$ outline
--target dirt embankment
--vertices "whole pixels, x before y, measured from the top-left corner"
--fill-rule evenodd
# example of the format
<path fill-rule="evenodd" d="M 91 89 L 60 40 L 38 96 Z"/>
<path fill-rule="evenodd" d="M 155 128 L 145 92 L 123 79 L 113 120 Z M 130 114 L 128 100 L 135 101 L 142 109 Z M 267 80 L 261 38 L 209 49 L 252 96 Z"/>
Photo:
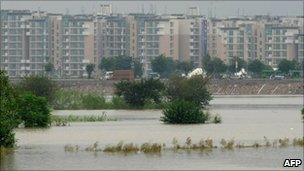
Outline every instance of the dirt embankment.
<path fill-rule="evenodd" d="M 303 80 L 256 80 L 252 79 L 248 80 L 235 80 L 229 79 L 231 80 L 211 80 L 209 87 L 211 91 L 212 91 L 214 95 L 296 95 L 303 94 Z M 59 83 L 61 87 L 65 89 L 69 89 L 81 91 L 92 91 L 90 92 L 102 91 L 105 95 L 113 94 L 114 90 L 113 88 L 115 82 L 111 81 L 87 80 L 60 80 L 56 81 Z"/>

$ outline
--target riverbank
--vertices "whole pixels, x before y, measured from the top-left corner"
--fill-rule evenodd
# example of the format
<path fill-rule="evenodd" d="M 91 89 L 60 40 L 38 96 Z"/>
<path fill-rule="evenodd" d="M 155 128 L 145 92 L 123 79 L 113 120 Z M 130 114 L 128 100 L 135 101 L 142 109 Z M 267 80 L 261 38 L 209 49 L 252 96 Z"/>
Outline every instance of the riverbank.
<path fill-rule="evenodd" d="M 302 79 L 294 79 L 296 80 L 290 79 L 280 80 L 258 79 L 215 79 L 210 82 L 209 88 L 214 95 L 302 95 L 304 87 Z M 103 93 L 106 95 L 112 95 L 114 92 L 114 88 L 113 90 L 114 85 L 117 81 L 106 80 L 84 79 L 67 79 L 63 80 L 53 80 L 58 83 L 61 88 L 71 90 L 96 92 Z M 21 80 L 13 79 L 10 81 L 14 84 L 18 83 Z"/>
<path fill-rule="evenodd" d="M 258 79 L 222 79 L 220 80 L 211 80 L 209 86 L 210 91 L 215 95 L 303 95 L 303 80 L 280 80 Z M 97 92 L 102 93 L 106 95 L 112 95 L 114 92 L 114 87 L 115 81 L 107 80 L 102 80 L 104 81 L 91 79 L 90 80 L 86 79 L 76 79 L 74 80 L 55 80 L 61 88 L 68 90 L 73 90 L 89 92 Z M 19 80 L 12 80 L 13 83 L 17 83 Z"/>

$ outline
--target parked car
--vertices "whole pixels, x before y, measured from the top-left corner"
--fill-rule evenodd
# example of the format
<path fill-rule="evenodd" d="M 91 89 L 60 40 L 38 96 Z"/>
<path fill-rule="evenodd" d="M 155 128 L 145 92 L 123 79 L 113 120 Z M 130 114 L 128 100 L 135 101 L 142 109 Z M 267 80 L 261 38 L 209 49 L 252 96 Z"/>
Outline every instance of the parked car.
<path fill-rule="evenodd" d="M 151 78 L 155 79 L 159 79 L 160 77 L 160 75 L 159 74 L 155 72 L 150 72 L 152 73 L 149 73 L 148 77 Z"/>
<path fill-rule="evenodd" d="M 110 80 L 113 79 L 114 72 L 112 71 L 107 71 L 104 76 L 105 81 L 106 80 Z"/>
<path fill-rule="evenodd" d="M 285 79 L 285 76 L 281 75 L 276 75 L 272 78 L 275 80 L 281 80 Z"/>

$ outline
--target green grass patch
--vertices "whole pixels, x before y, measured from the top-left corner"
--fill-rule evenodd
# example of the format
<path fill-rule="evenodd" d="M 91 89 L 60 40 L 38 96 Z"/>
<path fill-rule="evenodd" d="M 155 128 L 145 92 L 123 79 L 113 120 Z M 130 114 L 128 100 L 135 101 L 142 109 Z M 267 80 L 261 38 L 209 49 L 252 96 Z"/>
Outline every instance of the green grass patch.
<path fill-rule="evenodd" d="M 52 125 L 57 126 L 66 126 L 70 124 L 68 123 L 75 122 L 97 122 L 112 121 L 116 121 L 118 120 L 114 118 L 110 118 L 104 113 L 101 115 L 94 115 L 84 116 L 72 115 L 64 116 L 52 115 L 51 117 Z"/>

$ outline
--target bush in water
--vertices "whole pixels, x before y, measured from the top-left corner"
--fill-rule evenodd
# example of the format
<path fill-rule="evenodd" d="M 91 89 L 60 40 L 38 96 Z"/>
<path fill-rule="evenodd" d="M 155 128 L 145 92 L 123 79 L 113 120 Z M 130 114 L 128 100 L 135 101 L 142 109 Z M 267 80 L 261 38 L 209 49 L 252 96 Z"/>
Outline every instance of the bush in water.
<path fill-rule="evenodd" d="M 0 122 L 0 148 L 5 147 L 5 148 L 9 147 L 13 147 L 15 143 L 15 139 L 14 135 L 13 130 L 19 123 L 19 121 L 16 110 L 17 106 L 16 100 L 16 96 L 10 84 L 5 72 L 1 70 L 0 71 Z"/>
<path fill-rule="evenodd" d="M 43 97 L 39 97 L 29 93 L 28 93 L 21 95 L 18 102 L 19 105 L 18 110 L 18 114 L 22 120 L 24 124 L 25 127 L 45 127 L 49 126 L 51 121 L 50 114 L 50 110 L 48 106 L 47 100 Z"/>
<path fill-rule="evenodd" d="M 43 76 L 31 76 L 29 77 L 25 77 L 21 82 L 19 86 L 22 92 L 23 91 L 31 92 L 33 94 L 37 96 L 41 96 L 46 98 L 49 102 L 52 102 L 54 98 L 54 95 L 57 89 L 57 86 L 54 81 L 53 82 L 50 78 Z"/>
<path fill-rule="evenodd" d="M 190 101 L 202 107 L 203 108 L 207 106 L 205 105 L 208 105 L 210 100 L 212 100 L 212 96 L 207 87 L 208 82 L 208 78 L 204 78 L 203 76 L 199 75 L 195 76 L 190 77 L 192 78 L 186 78 L 177 76 L 170 78 L 167 88 L 167 98 L 172 101 L 173 100 L 177 100 L 177 99 L 181 100 Z"/>
<path fill-rule="evenodd" d="M 164 123 L 175 124 L 189 124 L 200 123 L 204 123 L 208 120 L 208 116 L 202 112 L 200 106 L 199 106 L 192 102 L 181 100 L 177 100 L 170 103 L 166 104 L 163 110 L 163 117 L 162 115 L 161 119 Z"/>
<path fill-rule="evenodd" d="M 161 99 L 161 95 L 162 91 L 165 87 L 163 83 L 159 80 L 153 79 L 143 79 L 139 81 L 122 81 L 116 84 L 115 85 L 116 92 L 114 93 L 118 96 L 123 97 L 127 104 L 131 105 L 133 107 L 142 108 L 145 104 L 148 101 L 152 101 L 155 103 L 160 103 Z"/>

